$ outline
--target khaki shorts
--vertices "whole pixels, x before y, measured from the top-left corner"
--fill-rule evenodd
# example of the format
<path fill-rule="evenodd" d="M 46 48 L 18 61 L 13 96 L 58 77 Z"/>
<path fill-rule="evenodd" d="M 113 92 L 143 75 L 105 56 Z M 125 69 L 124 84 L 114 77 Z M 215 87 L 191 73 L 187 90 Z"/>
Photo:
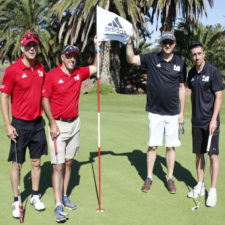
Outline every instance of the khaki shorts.
<path fill-rule="evenodd" d="M 60 135 L 56 139 L 58 155 L 58 163 L 61 163 L 59 164 L 65 163 L 65 159 L 72 159 L 77 155 L 79 154 L 80 136 L 80 126 L 81 122 L 79 116 L 75 121 L 71 122 L 67 122 L 56 120 L 56 122 L 60 131 Z M 51 162 L 52 164 L 56 164 L 56 159 L 55 154 L 54 143 L 50 135 L 50 128 L 48 133 L 49 137 L 49 145 L 51 156 Z"/>

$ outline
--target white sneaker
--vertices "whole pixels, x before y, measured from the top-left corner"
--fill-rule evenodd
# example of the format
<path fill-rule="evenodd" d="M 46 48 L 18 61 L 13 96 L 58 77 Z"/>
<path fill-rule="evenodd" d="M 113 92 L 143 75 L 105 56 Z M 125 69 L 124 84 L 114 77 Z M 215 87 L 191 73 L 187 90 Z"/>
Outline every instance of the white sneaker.
<path fill-rule="evenodd" d="M 45 210 L 45 205 L 44 204 L 40 199 L 40 195 L 33 195 L 33 197 L 31 197 L 30 202 L 30 204 L 34 206 L 37 211 L 41 211 Z"/>
<path fill-rule="evenodd" d="M 12 206 L 12 214 L 14 218 L 19 219 L 20 218 L 19 209 L 19 201 L 17 201 L 13 203 Z"/>
<path fill-rule="evenodd" d="M 197 198 L 200 194 L 201 196 L 205 195 L 205 188 L 204 184 L 199 185 L 198 183 L 188 194 L 188 197 L 191 198 Z"/>
<path fill-rule="evenodd" d="M 217 200 L 217 196 L 216 189 L 212 188 L 211 187 L 208 193 L 208 197 L 206 202 L 206 206 L 210 207 L 214 207 L 216 204 Z"/>

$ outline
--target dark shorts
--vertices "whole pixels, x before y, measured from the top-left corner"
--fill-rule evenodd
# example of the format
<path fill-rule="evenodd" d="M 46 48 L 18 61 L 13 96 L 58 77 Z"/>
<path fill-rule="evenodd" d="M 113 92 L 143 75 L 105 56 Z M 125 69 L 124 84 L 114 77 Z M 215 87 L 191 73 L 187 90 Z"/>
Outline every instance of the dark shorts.
<path fill-rule="evenodd" d="M 198 128 L 192 127 L 192 131 L 193 149 L 193 153 L 198 154 L 202 154 L 206 153 L 207 143 L 208 143 L 209 129 L 207 128 Z M 219 127 L 217 127 L 217 129 L 215 131 L 211 141 L 211 147 L 210 145 L 209 155 L 219 155 Z"/>
<path fill-rule="evenodd" d="M 44 128 L 45 124 L 44 118 L 40 117 L 32 121 L 26 121 L 14 118 L 12 120 L 12 124 L 16 129 L 18 134 L 16 146 L 17 156 L 18 163 L 23 163 L 25 160 L 26 151 L 27 147 L 28 147 L 30 154 L 30 158 L 33 159 L 40 159 L 43 154 L 47 155 L 47 144 L 45 132 Z M 9 154 L 8 161 L 16 161 L 15 152 L 15 144 L 12 140 L 11 143 L 10 152 Z"/>

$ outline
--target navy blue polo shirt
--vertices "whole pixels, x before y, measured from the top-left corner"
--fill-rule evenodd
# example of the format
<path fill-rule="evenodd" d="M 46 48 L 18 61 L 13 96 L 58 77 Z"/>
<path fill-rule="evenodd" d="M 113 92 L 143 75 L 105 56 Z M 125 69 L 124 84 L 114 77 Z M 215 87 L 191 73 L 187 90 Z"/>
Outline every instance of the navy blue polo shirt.
<path fill-rule="evenodd" d="M 222 83 L 223 85 L 222 75 L 219 70 L 219 69 L 212 65 L 208 62 L 206 60 L 203 70 L 199 73 L 198 74 L 195 67 L 194 67 L 189 71 L 187 83 L 188 83 L 188 87 L 192 90 L 192 125 L 193 127 L 202 128 L 206 128 L 208 127 L 211 120 L 213 114 L 215 97 L 215 92 L 217 92 L 223 90 L 223 88 Z M 218 124 L 219 126 L 219 115 L 217 119 Z"/>
<path fill-rule="evenodd" d="M 162 52 L 158 53 L 155 52 L 141 55 L 140 54 L 141 65 L 147 68 L 147 98 L 146 111 L 157 114 L 164 115 L 176 115 L 180 113 L 179 106 L 179 83 L 186 83 L 186 66 L 184 61 L 178 56 L 174 54 L 172 59 L 168 62 L 164 60 Z"/>

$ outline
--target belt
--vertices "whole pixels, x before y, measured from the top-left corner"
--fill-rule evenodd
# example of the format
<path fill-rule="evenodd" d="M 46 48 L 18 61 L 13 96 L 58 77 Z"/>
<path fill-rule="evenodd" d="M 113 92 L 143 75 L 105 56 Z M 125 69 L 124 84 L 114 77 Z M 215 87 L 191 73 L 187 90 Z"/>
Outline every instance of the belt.
<path fill-rule="evenodd" d="M 58 120 L 63 122 L 67 122 L 70 123 L 74 121 L 78 118 L 78 114 L 76 117 L 68 119 L 58 118 L 54 120 Z"/>

